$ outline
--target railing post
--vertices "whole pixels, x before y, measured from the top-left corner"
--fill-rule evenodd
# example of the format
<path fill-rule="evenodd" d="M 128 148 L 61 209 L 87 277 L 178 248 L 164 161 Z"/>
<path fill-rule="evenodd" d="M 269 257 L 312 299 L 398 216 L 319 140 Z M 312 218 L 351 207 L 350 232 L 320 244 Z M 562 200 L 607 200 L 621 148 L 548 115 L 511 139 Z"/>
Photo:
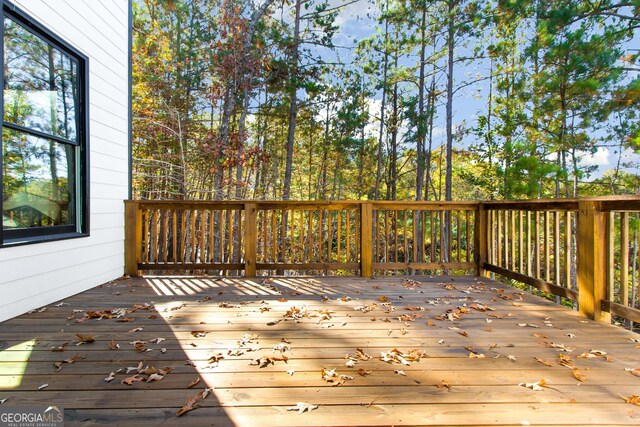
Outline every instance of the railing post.
<path fill-rule="evenodd" d="M 489 275 L 484 269 L 484 265 L 487 261 L 488 251 L 488 221 L 487 212 L 483 203 L 480 202 L 476 211 L 476 218 L 474 230 L 475 259 L 474 260 L 476 264 L 476 275 L 478 276 Z"/>
<path fill-rule="evenodd" d="M 257 245 L 257 203 L 246 202 L 248 203 L 244 203 L 245 225 L 245 237 L 244 260 L 245 267 L 244 268 L 244 277 L 256 277 Z"/>
<path fill-rule="evenodd" d="M 124 264 L 125 262 L 125 275 L 138 276 L 138 264 L 141 259 L 142 245 L 142 215 L 138 201 L 133 201 L 127 200 L 125 203 L 125 239 L 124 243 L 125 255 Z"/>
<path fill-rule="evenodd" d="M 360 273 L 362 277 L 372 277 L 373 273 L 372 268 L 372 245 L 373 237 L 372 233 L 373 227 L 372 219 L 373 215 L 372 204 L 371 202 L 364 202 L 361 204 L 360 221 Z"/>
<path fill-rule="evenodd" d="M 610 321 L 610 314 L 601 310 L 601 303 L 606 294 L 606 236 L 605 215 L 600 208 L 600 202 L 580 200 L 579 205 L 577 232 L 577 283 L 579 295 L 578 301 L 580 313 L 592 319 L 602 321 Z"/>

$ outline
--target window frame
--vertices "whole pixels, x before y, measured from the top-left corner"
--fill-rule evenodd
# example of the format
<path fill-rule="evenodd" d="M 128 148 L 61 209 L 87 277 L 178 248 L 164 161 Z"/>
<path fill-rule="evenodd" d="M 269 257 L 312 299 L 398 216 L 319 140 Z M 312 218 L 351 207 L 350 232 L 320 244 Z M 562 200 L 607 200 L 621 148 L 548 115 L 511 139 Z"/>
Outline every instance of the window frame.
<path fill-rule="evenodd" d="M 44 138 L 65 144 L 77 146 L 76 157 L 74 200 L 75 219 L 73 224 L 41 227 L 33 227 L 15 230 L 5 230 L 4 225 L 0 226 L 0 247 L 11 247 L 20 245 L 90 236 L 90 224 L 89 220 L 90 214 L 89 125 L 89 61 L 88 57 L 8 0 L 1 0 L 0 19 L 2 23 L 0 30 L 0 58 L 4 58 L 4 21 L 7 16 L 63 53 L 69 56 L 78 63 L 78 84 L 79 96 L 78 111 L 76 115 L 76 122 L 77 144 L 71 144 L 67 140 L 32 129 L 4 121 L 4 93 L 0 98 L 0 112 L 2 116 L 1 126 L 24 133 L 37 138 Z M 3 199 L 3 173 L 4 151 L 0 146 L 0 207 Z M 4 72 L 0 72 L 0 88 L 4 88 Z"/>

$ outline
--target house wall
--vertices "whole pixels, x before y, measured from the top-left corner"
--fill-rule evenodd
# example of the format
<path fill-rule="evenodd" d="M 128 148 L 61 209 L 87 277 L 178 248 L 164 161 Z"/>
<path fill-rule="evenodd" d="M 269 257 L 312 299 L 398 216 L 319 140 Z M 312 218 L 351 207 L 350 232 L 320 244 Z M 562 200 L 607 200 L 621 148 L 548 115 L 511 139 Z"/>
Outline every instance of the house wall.
<path fill-rule="evenodd" d="M 89 58 L 89 83 L 90 211 L 90 236 L 68 240 L 0 248 L 0 321 L 59 300 L 123 275 L 124 203 L 128 192 L 128 0 L 12 0 L 14 4 Z"/>

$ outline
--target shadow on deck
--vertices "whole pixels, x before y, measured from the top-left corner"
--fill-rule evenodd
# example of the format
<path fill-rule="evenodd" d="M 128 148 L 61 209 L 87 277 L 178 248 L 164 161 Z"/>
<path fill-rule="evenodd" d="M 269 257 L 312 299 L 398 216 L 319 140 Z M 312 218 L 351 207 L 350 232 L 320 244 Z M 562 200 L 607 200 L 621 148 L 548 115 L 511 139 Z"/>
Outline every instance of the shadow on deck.
<path fill-rule="evenodd" d="M 578 313 L 485 278 L 420 276 L 367 279 L 358 277 L 286 278 L 261 279 L 162 276 L 119 280 L 93 289 L 46 308 L 2 323 L 0 342 L 0 399 L 7 399 L 2 408 L 28 404 L 64 406 L 67 425 L 127 424 L 146 425 L 536 425 L 637 425 L 640 420 L 640 407 L 626 403 L 623 398 L 638 395 L 640 359 L 639 335 L 581 317 Z M 138 373 L 136 369 L 127 374 L 118 370 L 140 365 L 174 369 L 158 381 L 123 384 L 122 380 Z M 200 407 L 176 419 L 176 413 L 186 400 L 208 387 L 213 392 L 198 403 Z M 88 312 L 125 309 L 120 318 L 87 318 Z M 302 414 L 288 409 L 302 401 L 318 407 Z M 549 385 L 538 392 L 521 384 L 543 380 Z M 76 346 L 77 334 L 95 336 L 95 342 Z M 335 370 L 337 377 L 323 380 L 322 369 Z M 54 363 L 81 356 L 75 363 L 62 363 L 59 373 Z M 68 341 L 63 352 L 50 351 Z M 115 379 L 107 383 L 105 379 L 113 371 Z M 110 350 L 112 340 L 121 348 Z M 188 388 L 198 377 L 200 383 Z"/>

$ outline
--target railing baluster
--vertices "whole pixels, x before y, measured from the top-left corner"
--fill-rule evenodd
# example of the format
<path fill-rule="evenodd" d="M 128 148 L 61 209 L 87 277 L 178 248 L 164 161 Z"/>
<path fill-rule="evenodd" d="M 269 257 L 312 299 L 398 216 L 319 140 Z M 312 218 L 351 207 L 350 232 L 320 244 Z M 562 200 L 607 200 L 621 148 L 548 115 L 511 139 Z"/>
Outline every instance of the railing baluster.
<path fill-rule="evenodd" d="M 561 285 L 560 274 L 560 219 L 560 212 L 558 211 L 553 212 L 554 218 L 554 259 L 555 275 L 554 279 L 556 285 Z"/>
<path fill-rule="evenodd" d="M 570 211 L 566 211 L 565 214 L 565 284 L 568 289 L 572 288 L 571 274 L 572 256 L 572 214 Z"/>
<path fill-rule="evenodd" d="M 619 296 L 620 304 L 628 307 L 629 299 L 629 276 L 628 272 L 629 268 L 629 213 L 625 211 L 621 213 L 620 240 L 620 279 Z"/>
<path fill-rule="evenodd" d="M 523 211 L 519 210 L 518 213 L 518 272 L 523 274 L 524 270 L 524 261 L 523 257 L 524 253 L 523 249 L 523 244 L 524 218 Z"/>
<path fill-rule="evenodd" d="M 526 255 L 527 275 L 531 277 L 532 276 L 532 272 L 533 260 L 531 254 L 531 212 L 527 210 L 526 218 L 526 222 L 527 226 L 526 231 Z"/>
<path fill-rule="evenodd" d="M 177 223 L 178 211 L 179 210 L 175 209 L 172 212 L 173 227 L 172 240 L 172 249 L 173 255 L 172 262 L 177 263 L 178 259 L 177 253 L 178 249 L 178 230 Z"/>
<path fill-rule="evenodd" d="M 549 243 L 550 233 L 550 212 L 545 210 L 544 215 L 544 224 L 545 222 L 544 231 L 544 251 L 545 257 L 544 255 L 545 262 L 544 260 L 545 268 L 544 272 L 545 274 L 543 279 L 550 283 L 550 247 Z"/>
<path fill-rule="evenodd" d="M 497 265 L 505 268 L 505 264 L 503 262 L 503 234 L 502 219 L 503 215 L 501 215 L 501 211 L 497 211 L 497 234 L 498 232 L 497 239 Z"/>

